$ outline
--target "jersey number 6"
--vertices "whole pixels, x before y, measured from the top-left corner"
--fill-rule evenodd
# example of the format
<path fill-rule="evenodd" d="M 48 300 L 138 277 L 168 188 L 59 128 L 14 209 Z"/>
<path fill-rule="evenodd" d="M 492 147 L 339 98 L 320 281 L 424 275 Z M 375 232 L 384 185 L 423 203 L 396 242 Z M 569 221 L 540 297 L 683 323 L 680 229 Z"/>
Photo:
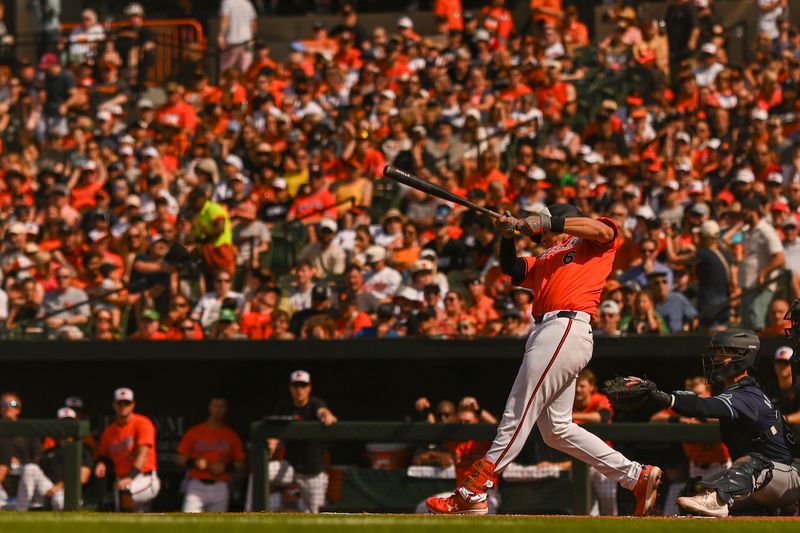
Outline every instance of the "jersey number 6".
<path fill-rule="evenodd" d="M 571 250 L 565 254 L 562 260 L 564 265 L 565 264 L 569 264 L 573 262 L 576 251 L 577 250 Z"/>

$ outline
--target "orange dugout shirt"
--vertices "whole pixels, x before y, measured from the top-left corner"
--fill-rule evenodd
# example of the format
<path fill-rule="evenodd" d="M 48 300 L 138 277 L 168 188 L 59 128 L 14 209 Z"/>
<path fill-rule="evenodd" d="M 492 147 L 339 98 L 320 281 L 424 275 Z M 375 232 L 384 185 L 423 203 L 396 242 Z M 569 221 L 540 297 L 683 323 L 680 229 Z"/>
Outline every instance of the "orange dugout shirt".
<path fill-rule="evenodd" d="M 102 435 L 98 452 L 100 456 L 110 457 L 114 463 L 115 475 L 119 478 L 126 477 L 133 467 L 138 447 L 148 446 L 150 450 L 141 472 L 146 473 L 157 470 L 157 463 L 155 445 L 156 427 L 148 417 L 134 413 L 126 424 L 122 425 L 116 421 L 106 427 Z"/>
<path fill-rule="evenodd" d="M 206 421 L 192 427 L 185 433 L 180 442 L 176 452 L 192 459 L 205 459 L 210 463 L 219 463 L 227 465 L 233 462 L 244 462 L 245 454 L 241 439 L 232 429 L 226 426 L 215 428 L 210 427 Z M 230 479 L 230 475 L 226 471 L 218 475 L 213 474 L 207 470 L 200 470 L 196 468 L 190 468 L 187 476 L 193 479 L 216 480 L 226 481 Z"/>
<path fill-rule="evenodd" d="M 524 257 L 526 264 L 526 275 L 520 286 L 533 290 L 535 294 L 532 311 L 533 316 L 537 316 L 548 312 L 561 310 L 582 311 L 591 315 L 595 314 L 601 293 L 610 274 L 616 252 L 620 244 L 619 232 L 614 222 L 609 218 L 601 217 L 597 219 L 614 229 L 615 237 L 608 243 L 600 243 L 576 237 L 572 237 L 562 244 L 545 250 L 538 258 Z"/>

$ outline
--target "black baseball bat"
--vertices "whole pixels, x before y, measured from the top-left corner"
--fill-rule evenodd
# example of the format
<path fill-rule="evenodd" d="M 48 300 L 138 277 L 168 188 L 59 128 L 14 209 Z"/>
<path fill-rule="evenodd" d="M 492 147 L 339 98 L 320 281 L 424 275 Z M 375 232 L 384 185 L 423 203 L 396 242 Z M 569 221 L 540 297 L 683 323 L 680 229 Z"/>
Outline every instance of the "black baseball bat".
<path fill-rule="evenodd" d="M 384 176 L 413 188 L 424 192 L 445 200 L 453 202 L 487 215 L 494 218 L 500 218 L 501 214 L 489 209 L 479 206 L 472 202 L 439 186 L 423 180 L 416 176 L 389 165 L 384 168 L 383 172 Z"/>

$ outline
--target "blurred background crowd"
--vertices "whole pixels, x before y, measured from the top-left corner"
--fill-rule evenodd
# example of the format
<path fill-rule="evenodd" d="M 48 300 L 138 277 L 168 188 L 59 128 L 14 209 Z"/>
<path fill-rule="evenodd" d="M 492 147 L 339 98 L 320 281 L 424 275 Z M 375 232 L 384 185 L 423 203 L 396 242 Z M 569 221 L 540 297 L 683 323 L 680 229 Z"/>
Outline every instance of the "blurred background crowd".
<path fill-rule="evenodd" d="M 800 293 L 797 209 L 800 205 L 800 145 L 796 141 L 800 40 L 782 1 L 760 1 L 754 50 L 738 64 L 728 58 L 729 34 L 712 0 L 669 0 L 663 19 L 644 18 L 631 2 L 606 3 L 602 17 L 610 32 L 592 39 L 576 5 L 558 0 L 531 0 L 525 24 L 516 23 L 503 0 L 469 11 L 460 0 L 434 1 L 435 33 L 420 35 L 407 15 L 386 28 L 361 25 L 357 3 L 337 3 L 338 23 L 310 22 L 284 59 L 275 57 L 258 34 L 256 6 L 248 0 L 224 0 L 219 7 L 220 27 L 207 41 L 217 50 L 220 64 L 186 63 L 167 80 L 154 82 L 154 62 L 161 40 L 148 29 L 145 8 L 135 2 L 124 7 L 122 25 L 103 25 L 94 9 L 83 9 L 80 22 L 46 42 L 39 58 L 8 58 L 0 68 L 0 233 L 0 319 L 8 337 L 79 339 L 247 339 L 524 336 L 530 323 L 531 292 L 512 287 L 496 261 L 499 236 L 489 219 L 382 178 L 383 167 L 390 163 L 493 209 L 523 216 L 551 203 L 572 202 L 589 215 L 610 217 L 619 225 L 623 241 L 597 315 L 596 335 L 663 335 L 741 325 L 768 333 L 782 333 L 788 300 Z M 528 239 L 518 238 L 517 253 L 535 255 L 541 251 Z"/>

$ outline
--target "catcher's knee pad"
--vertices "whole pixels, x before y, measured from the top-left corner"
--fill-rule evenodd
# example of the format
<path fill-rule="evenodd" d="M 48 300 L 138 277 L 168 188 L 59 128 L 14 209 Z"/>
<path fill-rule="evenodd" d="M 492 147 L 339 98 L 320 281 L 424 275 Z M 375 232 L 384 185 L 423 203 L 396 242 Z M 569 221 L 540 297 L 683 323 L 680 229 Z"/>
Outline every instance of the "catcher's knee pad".
<path fill-rule="evenodd" d="M 735 464 L 719 476 L 714 479 L 698 482 L 699 486 L 716 490 L 719 496 L 729 504 L 748 497 L 756 490 L 766 486 L 772 479 L 773 463 L 760 454 L 754 453 L 747 460 Z M 756 485 L 758 479 L 758 487 Z"/>
<path fill-rule="evenodd" d="M 495 486 L 496 478 L 494 470 L 494 466 L 486 457 L 482 457 L 471 466 L 469 471 L 464 480 L 463 486 L 470 491 L 474 493 L 484 493 L 489 489 Z"/>

